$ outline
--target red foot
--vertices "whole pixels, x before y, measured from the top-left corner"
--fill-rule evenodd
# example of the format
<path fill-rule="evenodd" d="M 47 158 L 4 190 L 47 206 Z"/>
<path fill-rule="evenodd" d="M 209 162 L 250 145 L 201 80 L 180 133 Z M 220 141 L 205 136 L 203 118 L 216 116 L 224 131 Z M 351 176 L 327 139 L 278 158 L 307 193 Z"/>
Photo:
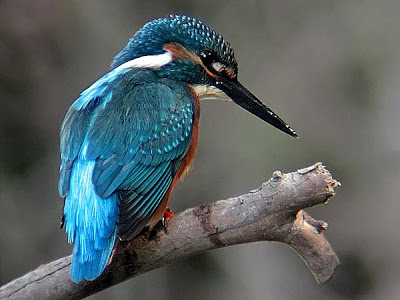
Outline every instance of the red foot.
<path fill-rule="evenodd" d="M 168 233 L 168 222 L 174 217 L 174 213 L 168 208 L 166 208 L 166 210 L 164 212 L 163 217 L 161 221 L 162 221 L 162 223 L 165 233 Z"/>
<path fill-rule="evenodd" d="M 167 223 L 176 215 L 168 208 L 164 211 L 163 218 L 165 223 Z"/>

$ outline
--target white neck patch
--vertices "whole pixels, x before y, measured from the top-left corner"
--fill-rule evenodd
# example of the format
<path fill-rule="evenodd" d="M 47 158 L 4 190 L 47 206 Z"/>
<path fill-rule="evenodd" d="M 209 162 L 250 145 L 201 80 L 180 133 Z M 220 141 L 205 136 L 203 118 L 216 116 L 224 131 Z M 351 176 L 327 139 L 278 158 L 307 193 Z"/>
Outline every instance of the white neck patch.
<path fill-rule="evenodd" d="M 149 55 L 136 58 L 132 60 L 126 62 L 116 68 L 118 70 L 129 68 L 146 68 L 157 69 L 165 65 L 169 64 L 172 60 L 172 56 L 169 52 L 165 52 L 165 53 L 157 55 Z"/>
<path fill-rule="evenodd" d="M 191 85 L 191 86 L 196 94 L 199 98 L 201 100 L 209 100 L 214 99 L 227 100 L 231 100 L 225 93 L 216 87 L 208 85 L 202 84 L 193 84 L 195 85 Z"/>

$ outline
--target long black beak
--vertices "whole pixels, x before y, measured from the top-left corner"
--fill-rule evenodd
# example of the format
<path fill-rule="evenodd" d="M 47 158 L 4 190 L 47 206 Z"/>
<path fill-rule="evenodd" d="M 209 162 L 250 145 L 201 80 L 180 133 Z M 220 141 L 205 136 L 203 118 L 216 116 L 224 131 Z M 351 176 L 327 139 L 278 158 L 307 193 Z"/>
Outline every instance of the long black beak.
<path fill-rule="evenodd" d="M 236 82 L 223 79 L 219 79 L 214 82 L 214 85 L 222 91 L 228 96 L 237 104 L 251 113 L 275 127 L 288 134 L 294 137 L 298 137 L 295 131 L 278 116 L 270 109 L 266 106 L 256 97 L 241 84 L 237 80 Z"/>

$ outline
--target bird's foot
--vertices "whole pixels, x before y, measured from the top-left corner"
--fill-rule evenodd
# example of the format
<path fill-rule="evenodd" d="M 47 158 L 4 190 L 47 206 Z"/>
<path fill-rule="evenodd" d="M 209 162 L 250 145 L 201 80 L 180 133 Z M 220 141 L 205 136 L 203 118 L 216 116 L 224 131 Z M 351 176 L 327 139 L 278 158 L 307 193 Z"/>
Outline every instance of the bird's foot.
<path fill-rule="evenodd" d="M 164 211 L 162 219 L 152 227 L 148 227 L 145 229 L 146 231 L 144 236 L 149 240 L 153 239 L 162 229 L 165 233 L 168 233 L 168 222 L 174 217 L 174 213 L 168 208 Z"/>
<path fill-rule="evenodd" d="M 175 215 L 169 208 L 165 208 L 167 209 L 165 210 L 162 218 L 161 221 L 165 231 L 167 234 L 167 229 L 168 223 Z"/>

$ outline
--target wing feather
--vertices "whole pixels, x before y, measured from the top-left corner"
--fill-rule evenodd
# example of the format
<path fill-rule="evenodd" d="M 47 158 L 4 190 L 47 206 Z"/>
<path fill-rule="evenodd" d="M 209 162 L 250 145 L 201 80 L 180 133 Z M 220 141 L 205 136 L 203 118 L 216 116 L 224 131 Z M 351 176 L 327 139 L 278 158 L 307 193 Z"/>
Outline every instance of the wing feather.
<path fill-rule="evenodd" d="M 115 85 L 112 91 L 112 98 L 96 116 L 89 129 L 87 136 L 87 158 L 96 161 L 92 179 L 96 193 L 105 199 L 115 192 L 119 193 L 119 208 L 118 235 L 124 239 L 130 239 L 139 233 L 147 223 L 167 192 L 176 174 L 176 166 L 184 156 L 190 144 L 194 112 L 194 102 L 191 94 L 187 86 L 181 83 L 165 80 L 130 87 L 130 91 L 126 92 L 128 79 Z"/>
<path fill-rule="evenodd" d="M 92 182 L 96 194 L 105 200 L 118 193 L 119 207 L 118 234 L 127 239 L 132 238 L 143 229 L 166 194 L 176 173 L 176 167 L 184 156 L 190 144 L 195 107 L 191 92 L 185 84 L 156 77 L 152 70 L 132 70 L 116 74 L 109 73 L 86 90 L 70 108 L 64 121 L 61 134 L 61 153 L 62 161 L 60 169 L 61 173 L 59 185 L 60 196 L 66 197 L 70 189 L 71 172 L 79 155 L 86 160 L 95 162 L 92 175 Z M 99 240 L 97 247 L 105 246 Z M 104 236 L 110 236 L 107 231 Z"/>

